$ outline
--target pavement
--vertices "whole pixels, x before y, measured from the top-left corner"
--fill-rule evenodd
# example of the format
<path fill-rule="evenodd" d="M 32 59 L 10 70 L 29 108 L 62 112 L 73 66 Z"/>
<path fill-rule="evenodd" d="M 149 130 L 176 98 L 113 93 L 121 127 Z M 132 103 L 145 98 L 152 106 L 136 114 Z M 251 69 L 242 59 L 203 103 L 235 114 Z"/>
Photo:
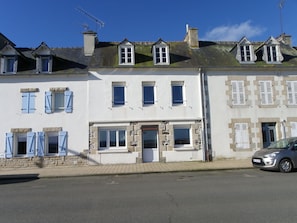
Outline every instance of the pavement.
<path fill-rule="evenodd" d="M 152 163 L 124 164 L 100 165 L 78 166 L 66 166 L 48 167 L 40 168 L 36 167 L 14 168 L 9 168 L 5 167 L 0 169 L 0 179 L 33 178 L 75 177 L 80 176 L 114 175 L 137 174 L 157 173 L 174 172 L 208 171 L 220 170 L 224 170 L 243 169 L 252 168 L 251 159 L 227 159 L 223 160 L 215 160 L 211 162 L 203 162 L 199 161 L 185 162 L 159 163 L 160 162 Z"/>

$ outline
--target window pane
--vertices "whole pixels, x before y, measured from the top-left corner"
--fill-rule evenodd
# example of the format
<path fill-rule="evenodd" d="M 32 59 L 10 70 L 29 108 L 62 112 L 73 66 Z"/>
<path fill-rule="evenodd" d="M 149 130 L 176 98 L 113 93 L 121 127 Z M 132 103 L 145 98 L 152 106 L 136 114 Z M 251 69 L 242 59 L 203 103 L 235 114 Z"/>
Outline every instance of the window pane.
<path fill-rule="evenodd" d="M 181 104 L 183 103 L 183 99 L 182 86 L 172 86 L 172 103 L 175 104 Z"/>
<path fill-rule="evenodd" d="M 190 144 L 190 133 L 188 128 L 183 128 L 179 129 L 174 129 L 174 135 L 175 145 L 179 145 Z"/>
<path fill-rule="evenodd" d="M 157 148 L 157 134 L 156 130 L 146 130 L 144 131 L 143 132 L 143 147 L 146 148 Z"/>
<path fill-rule="evenodd" d="M 9 73 L 14 72 L 14 65 L 15 59 L 13 58 L 7 58 L 6 63 L 6 72 Z"/>
<path fill-rule="evenodd" d="M 55 93 L 54 94 L 54 105 L 55 111 L 62 110 L 64 110 L 64 92 L 57 92 Z"/>
<path fill-rule="evenodd" d="M 154 104 L 154 86 L 143 86 L 143 103 L 146 104 Z"/>
<path fill-rule="evenodd" d="M 124 87 L 122 86 L 115 86 L 113 87 L 114 93 L 114 105 L 123 105 L 125 104 L 124 97 Z"/>
<path fill-rule="evenodd" d="M 18 155 L 22 155 L 26 154 L 26 150 L 27 150 L 26 148 L 27 144 L 27 140 L 25 135 L 23 136 L 18 136 L 18 142 L 17 153 Z"/>
<path fill-rule="evenodd" d="M 102 148 L 106 148 L 107 146 L 107 139 L 106 141 L 107 137 L 107 132 L 105 131 L 100 131 L 99 133 L 99 137 L 100 143 L 99 144 L 101 145 L 98 145 Z"/>
<path fill-rule="evenodd" d="M 115 147 L 116 145 L 116 131 L 114 130 L 109 132 L 110 136 L 110 141 L 109 144 L 110 142 L 110 147 Z"/>
<path fill-rule="evenodd" d="M 41 65 L 42 67 L 41 68 L 42 72 L 48 72 L 49 70 L 49 58 L 48 57 L 45 57 L 41 58 Z"/>
<path fill-rule="evenodd" d="M 58 137 L 57 135 L 55 136 L 48 136 L 48 153 L 58 153 Z"/>
<path fill-rule="evenodd" d="M 126 138 L 125 134 L 125 130 L 119 130 L 119 146 L 126 146 L 125 139 Z"/>

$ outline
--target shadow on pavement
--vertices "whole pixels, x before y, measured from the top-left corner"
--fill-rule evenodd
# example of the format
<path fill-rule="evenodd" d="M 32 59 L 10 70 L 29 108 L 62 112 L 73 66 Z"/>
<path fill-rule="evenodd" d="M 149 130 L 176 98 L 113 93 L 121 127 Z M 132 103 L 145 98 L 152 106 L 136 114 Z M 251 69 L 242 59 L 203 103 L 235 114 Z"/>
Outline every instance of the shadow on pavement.
<path fill-rule="evenodd" d="M 37 180 L 39 179 L 38 174 L 15 174 L 13 175 L 0 175 L 0 185 L 5 184 L 9 184 L 22 183 Z"/>

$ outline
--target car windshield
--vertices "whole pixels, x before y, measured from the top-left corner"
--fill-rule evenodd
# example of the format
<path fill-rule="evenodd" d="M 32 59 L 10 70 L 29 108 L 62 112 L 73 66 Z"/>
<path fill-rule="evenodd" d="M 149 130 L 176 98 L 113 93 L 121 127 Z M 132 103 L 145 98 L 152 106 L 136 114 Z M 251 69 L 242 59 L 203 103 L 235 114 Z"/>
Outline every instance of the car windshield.
<path fill-rule="evenodd" d="M 272 143 L 266 148 L 270 149 L 285 149 L 289 148 L 289 147 L 297 138 L 289 138 L 287 139 L 282 139 Z"/>

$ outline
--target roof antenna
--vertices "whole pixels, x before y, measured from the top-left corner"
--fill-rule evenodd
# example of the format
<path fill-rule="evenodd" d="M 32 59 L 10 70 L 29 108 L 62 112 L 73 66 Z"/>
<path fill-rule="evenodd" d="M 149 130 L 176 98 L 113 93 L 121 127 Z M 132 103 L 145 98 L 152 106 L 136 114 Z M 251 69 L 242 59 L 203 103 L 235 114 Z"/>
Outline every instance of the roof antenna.
<path fill-rule="evenodd" d="M 96 25 L 96 33 L 98 29 L 98 25 L 101 29 L 101 27 L 104 27 L 104 22 L 101 20 L 92 15 L 83 9 L 79 7 L 80 8 L 76 8 L 79 12 L 86 16 L 90 19 L 94 21 Z M 89 26 L 84 25 L 85 28 Z"/>
<path fill-rule="evenodd" d="M 283 19 L 282 10 L 284 6 L 284 4 L 286 0 L 280 0 L 279 4 L 280 14 L 280 22 L 281 36 L 283 33 Z"/>

